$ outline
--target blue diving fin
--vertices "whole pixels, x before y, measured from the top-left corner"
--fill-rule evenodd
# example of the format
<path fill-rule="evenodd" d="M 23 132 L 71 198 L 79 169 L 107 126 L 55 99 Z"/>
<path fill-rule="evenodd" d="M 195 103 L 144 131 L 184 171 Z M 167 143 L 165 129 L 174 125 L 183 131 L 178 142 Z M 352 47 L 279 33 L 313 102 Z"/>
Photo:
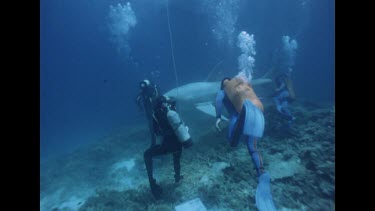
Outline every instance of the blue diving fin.
<path fill-rule="evenodd" d="M 259 211 L 275 211 L 277 210 L 273 202 L 273 200 L 270 188 L 270 175 L 266 172 L 262 173 L 259 178 L 259 183 L 256 190 L 256 207 L 257 207 Z"/>

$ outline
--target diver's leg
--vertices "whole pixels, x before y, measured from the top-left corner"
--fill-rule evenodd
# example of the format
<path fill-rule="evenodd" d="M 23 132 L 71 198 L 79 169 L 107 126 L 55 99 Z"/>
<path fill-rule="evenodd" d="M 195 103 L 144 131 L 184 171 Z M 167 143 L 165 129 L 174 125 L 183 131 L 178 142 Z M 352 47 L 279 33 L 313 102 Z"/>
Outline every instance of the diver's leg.
<path fill-rule="evenodd" d="M 149 119 L 148 122 L 149 129 L 151 141 L 151 146 L 149 147 L 151 147 L 155 146 L 156 142 L 156 136 L 154 132 L 154 127 L 153 123 L 154 124 L 152 119 Z"/>
<path fill-rule="evenodd" d="M 182 180 L 182 176 L 180 174 L 180 160 L 182 151 L 180 149 L 179 151 L 173 152 L 173 160 L 174 168 L 175 176 L 174 174 L 175 180 L 176 183 L 180 181 L 181 178 Z"/>
<path fill-rule="evenodd" d="M 173 135 L 169 135 L 171 136 L 165 136 L 163 141 L 163 145 L 168 153 L 171 153 L 173 158 L 173 164 L 175 175 L 174 175 L 176 183 L 180 181 L 182 178 L 180 174 L 180 161 L 182 150 L 182 145 L 179 141 L 177 137 Z"/>
<path fill-rule="evenodd" d="M 233 130 L 235 126 L 236 122 L 238 118 L 238 116 L 236 115 L 232 115 L 234 116 L 231 116 L 229 124 L 229 125 L 228 129 L 229 128 L 227 137 L 228 139 L 229 144 L 231 139 L 232 138 L 233 132 Z"/>
<path fill-rule="evenodd" d="M 257 149 L 257 138 L 256 138 L 252 136 L 247 136 L 247 145 L 249 153 L 252 158 L 252 160 L 256 168 L 257 174 L 258 176 L 262 174 L 264 171 L 264 169 L 262 159 L 260 154 Z"/>
<path fill-rule="evenodd" d="M 256 207 L 260 210 L 275 211 L 277 210 L 274 204 L 270 186 L 270 176 L 268 172 L 264 171 L 262 158 L 261 157 L 259 152 L 258 151 L 256 146 L 257 138 L 253 137 L 248 137 L 248 149 L 250 154 L 251 154 L 254 165 L 255 164 L 257 172 L 258 178 L 258 183 L 255 194 Z"/>
<path fill-rule="evenodd" d="M 280 98 L 280 94 L 278 95 L 277 96 L 273 98 L 274 102 L 275 102 L 276 108 L 280 113 L 281 111 L 281 107 Z"/>
<path fill-rule="evenodd" d="M 288 106 L 288 100 L 287 102 L 286 98 L 282 104 L 282 107 L 281 112 L 285 120 L 287 120 L 286 127 L 289 128 L 292 126 L 292 122 L 293 122 L 295 118 L 291 113 Z"/>
<path fill-rule="evenodd" d="M 284 90 L 282 91 L 275 97 L 274 98 L 274 99 L 276 106 L 277 109 L 282 115 L 283 113 L 282 109 L 285 107 L 285 102 L 287 103 L 286 99 L 290 96 L 289 95 L 288 91 Z"/>
<path fill-rule="evenodd" d="M 146 100 L 145 106 L 145 110 L 148 123 L 149 130 L 151 142 L 151 146 L 149 147 L 153 147 L 156 143 L 156 137 L 154 132 L 153 110 L 153 106 L 151 102 L 147 101 Z"/>
<path fill-rule="evenodd" d="M 152 147 L 151 147 L 144 152 L 144 160 L 149 181 L 151 190 L 153 194 L 158 199 L 162 191 L 161 187 L 157 184 L 155 179 L 153 177 L 153 165 L 152 158 L 155 156 L 165 154 L 166 152 L 165 148 L 161 145 L 156 145 Z"/>
<path fill-rule="evenodd" d="M 288 107 L 287 106 L 286 104 L 281 110 L 283 115 L 284 115 L 286 120 L 290 121 L 293 120 L 293 117 Z"/>
<path fill-rule="evenodd" d="M 156 145 L 152 147 L 151 147 L 144 152 L 144 160 L 148 176 L 150 182 L 150 184 L 153 179 L 153 160 L 152 160 L 154 156 L 158 155 L 163 154 L 163 150 L 164 152 L 162 145 Z"/>
<path fill-rule="evenodd" d="M 238 144 L 242 134 L 243 134 L 243 129 L 246 116 L 246 108 L 247 107 L 243 106 L 241 111 L 233 128 L 232 136 L 231 136 L 230 140 L 230 144 L 232 147 L 236 147 Z"/>

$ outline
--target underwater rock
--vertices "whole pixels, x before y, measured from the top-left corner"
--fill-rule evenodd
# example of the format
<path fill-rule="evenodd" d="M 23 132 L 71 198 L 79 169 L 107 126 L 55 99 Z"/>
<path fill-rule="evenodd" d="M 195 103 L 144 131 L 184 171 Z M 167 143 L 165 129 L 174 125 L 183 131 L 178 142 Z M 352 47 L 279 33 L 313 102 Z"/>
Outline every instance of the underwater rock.
<path fill-rule="evenodd" d="M 311 160 L 307 162 L 306 165 L 305 165 L 308 170 L 315 171 L 316 169 L 316 164 L 315 166 L 314 162 L 312 162 Z"/>
<path fill-rule="evenodd" d="M 319 187 L 321 191 L 321 193 L 325 196 L 323 197 L 329 198 L 333 198 L 334 192 L 334 186 L 332 184 L 325 181 L 322 181 L 319 185 Z"/>

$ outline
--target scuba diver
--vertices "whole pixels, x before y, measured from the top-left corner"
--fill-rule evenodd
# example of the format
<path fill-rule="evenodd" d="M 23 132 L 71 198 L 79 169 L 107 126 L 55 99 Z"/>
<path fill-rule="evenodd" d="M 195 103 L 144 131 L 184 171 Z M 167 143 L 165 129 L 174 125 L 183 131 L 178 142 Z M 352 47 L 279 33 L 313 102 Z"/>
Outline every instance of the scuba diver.
<path fill-rule="evenodd" d="M 238 145 L 241 134 L 247 135 L 248 144 L 247 145 L 248 149 L 256 168 L 258 176 L 262 173 L 263 169 L 261 158 L 256 148 L 256 140 L 262 137 L 264 128 L 263 106 L 262 104 L 249 84 L 238 77 L 232 79 L 226 76 L 221 83 L 221 90 L 218 92 L 216 100 L 216 112 L 217 116 L 216 127 L 220 130 L 219 124 L 221 120 L 222 103 L 225 106 L 230 116 L 230 122 L 229 127 L 228 140 L 231 146 L 235 147 Z"/>
<path fill-rule="evenodd" d="M 259 210 L 267 210 L 266 206 L 272 210 L 276 210 L 275 206 L 274 206 L 270 189 L 270 177 L 268 173 L 264 171 L 263 162 L 260 154 L 257 148 L 257 142 L 263 135 L 265 122 L 263 112 L 264 110 L 263 105 L 255 93 L 251 85 L 248 81 L 246 77 L 241 76 L 237 76 L 233 78 L 225 77 L 221 82 L 221 89 L 218 93 L 216 99 L 216 113 L 217 115 L 216 128 L 221 131 L 219 124 L 221 121 L 221 115 L 222 105 L 224 104 L 230 116 L 228 139 L 230 146 L 235 147 L 237 146 L 242 134 L 246 137 L 247 146 L 248 150 L 256 169 L 259 181 L 256 193 L 256 204 Z"/>
<path fill-rule="evenodd" d="M 154 146 L 156 143 L 156 137 L 153 131 L 153 123 L 152 119 L 153 113 L 153 109 L 155 100 L 159 95 L 159 90 L 158 86 L 153 84 L 148 80 L 146 79 L 141 81 L 139 85 L 140 87 L 139 93 L 136 100 L 136 103 L 140 110 L 144 109 L 145 110 L 148 123 L 149 130 L 151 138 L 151 146 Z M 143 104 L 143 109 L 142 106 L 142 102 Z"/>
<path fill-rule="evenodd" d="M 158 199 L 160 198 L 162 191 L 161 186 L 157 184 L 155 179 L 153 177 L 153 157 L 170 153 L 172 153 L 173 157 L 174 174 L 175 182 L 178 183 L 183 177 L 180 173 L 180 159 L 182 151 L 182 147 L 187 148 L 191 147 L 193 143 L 187 128 L 180 118 L 176 110 L 176 102 L 172 99 L 162 95 L 156 98 L 154 107 L 153 124 L 154 125 L 153 132 L 154 134 L 163 138 L 162 143 L 152 146 L 144 152 L 144 160 L 150 185 L 151 191 L 155 198 Z"/>
<path fill-rule="evenodd" d="M 295 118 L 291 113 L 288 107 L 288 103 L 289 103 L 295 100 L 295 94 L 292 86 L 292 82 L 290 77 L 288 73 L 280 73 L 279 75 L 275 77 L 275 81 L 276 87 L 274 95 L 273 93 L 273 98 L 276 105 L 277 111 L 281 114 L 283 118 L 287 120 L 287 128 L 290 128 L 292 123 L 295 119 Z"/>
<path fill-rule="evenodd" d="M 292 67 L 295 63 L 296 50 L 298 47 L 297 40 L 292 39 L 288 36 L 282 36 L 282 48 L 276 50 L 274 56 L 274 65 L 277 69 L 278 74 L 275 78 L 276 89 L 273 98 L 277 108 L 278 112 L 282 115 L 283 119 L 287 120 L 286 129 L 290 129 L 291 125 L 295 118 L 291 113 L 288 107 L 288 103 L 289 103 L 295 100 L 295 95 L 292 84 L 291 75 L 292 71 Z"/>
<path fill-rule="evenodd" d="M 228 77 L 224 77 L 221 82 L 220 90 L 217 94 L 216 99 L 215 110 L 216 108 L 216 117 L 217 119 L 216 124 L 216 128 L 220 131 L 221 131 L 221 127 L 220 129 L 219 125 L 221 121 L 221 115 L 222 107 L 223 103 L 226 109 L 229 114 L 230 118 L 229 130 L 227 138 L 228 138 L 229 141 L 230 139 L 234 124 L 236 121 L 238 117 L 238 113 L 231 102 L 228 97 L 225 93 L 224 88 L 224 81 L 232 79 Z"/>

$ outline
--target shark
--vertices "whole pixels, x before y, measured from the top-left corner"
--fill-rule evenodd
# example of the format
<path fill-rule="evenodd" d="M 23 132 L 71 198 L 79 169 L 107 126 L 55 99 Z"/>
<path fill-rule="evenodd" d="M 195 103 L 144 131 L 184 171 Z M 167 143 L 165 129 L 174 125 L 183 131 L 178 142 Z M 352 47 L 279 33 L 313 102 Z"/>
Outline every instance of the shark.
<path fill-rule="evenodd" d="M 220 85 L 221 81 L 216 81 L 212 82 L 194 82 L 183 85 L 172 89 L 163 94 L 174 99 L 180 104 L 181 109 L 189 109 L 193 107 L 202 112 L 211 116 L 216 117 L 216 113 L 214 105 L 217 93 L 220 89 Z M 263 77 L 257 79 L 253 79 L 251 83 L 254 89 L 258 96 L 266 96 L 270 94 L 270 90 L 274 90 L 269 86 L 272 85 L 272 79 Z M 224 120 L 228 120 L 224 115 L 223 117 Z"/>

